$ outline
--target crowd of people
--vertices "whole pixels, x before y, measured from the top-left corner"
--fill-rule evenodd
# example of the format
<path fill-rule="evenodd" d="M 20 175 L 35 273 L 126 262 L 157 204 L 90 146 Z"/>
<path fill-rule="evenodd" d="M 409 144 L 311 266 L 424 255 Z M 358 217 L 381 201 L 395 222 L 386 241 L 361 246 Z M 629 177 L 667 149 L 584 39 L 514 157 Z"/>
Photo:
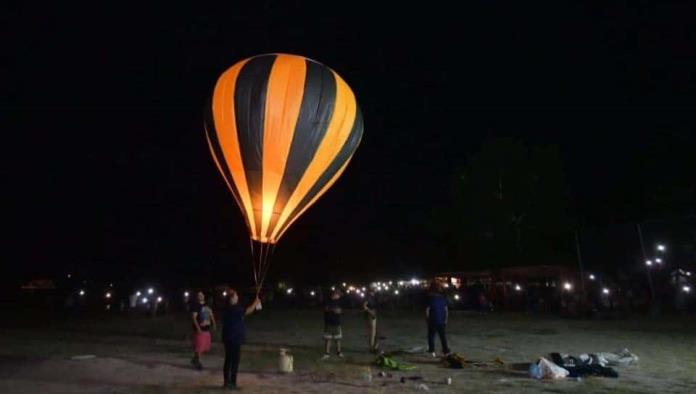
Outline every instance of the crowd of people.
<path fill-rule="evenodd" d="M 222 312 L 222 340 L 225 350 L 225 355 L 223 367 L 224 389 L 237 390 L 237 375 L 241 352 L 241 346 L 245 338 L 245 318 L 261 308 L 261 301 L 257 295 L 251 303 L 245 307 L 240 304 L 238 291 L 229 288 L 226 292 L 226 303 Z M 433 357 L 438 356 L 435 350 L 435 336 L 439 337 L 443 357 L 451 353 L 447 342 L 446 331 L 449 315 L 448 302 L 440 282 L 433 282 L 429 289 L 424 314 L 425 325 L 424 336 L 428 345 L 427 354 Z M 200 291 L 195 294 L 195 300 L 190 307 L 192 330 L 191 342 L 193 351 L 191 363 L 197 369 L 203 369 L 203 355 L 211 349 L 212 340 L 211 331 L 217 330 L 217 322 L 213 310 L 208 304 L 204 293 Z M 324 316 L 324 328 L 323 332 L 324 352 L 320 359 L 325 360 L 330 359 L 332 346 L 334 346 L 337 358 L 343 358 L 341 342 L 343 336 L 342 321 L 343 310 L 341 300 L 343 296 L 341 290 L 333 289 L 323 306 Z M 370 289 L 362 304 L 366 325 L 367 352 L 379 354 L 378 306 L 374 290 Z"/>

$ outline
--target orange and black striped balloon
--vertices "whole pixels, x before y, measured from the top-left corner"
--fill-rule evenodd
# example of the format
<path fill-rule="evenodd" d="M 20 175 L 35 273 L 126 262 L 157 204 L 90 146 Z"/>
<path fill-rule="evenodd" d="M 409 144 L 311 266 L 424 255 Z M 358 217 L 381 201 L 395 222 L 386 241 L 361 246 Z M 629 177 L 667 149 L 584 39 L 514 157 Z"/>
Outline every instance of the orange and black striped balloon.
<path fill-rule="evenodd" d="M 238 62 L 220 76 L 214 89 L 206 132 L 213 159 L 232 193 L 246 220 L 252 239 L 264 243 L 276 243 L 292 223 L 310 206 L 331 187 L 345 169 L 360 141 L 363 131 L 363 120 L 352 90 L 339 75 L 325 65 L 300 56 L 281 54 L 268 54 L 254 57 Z"/>

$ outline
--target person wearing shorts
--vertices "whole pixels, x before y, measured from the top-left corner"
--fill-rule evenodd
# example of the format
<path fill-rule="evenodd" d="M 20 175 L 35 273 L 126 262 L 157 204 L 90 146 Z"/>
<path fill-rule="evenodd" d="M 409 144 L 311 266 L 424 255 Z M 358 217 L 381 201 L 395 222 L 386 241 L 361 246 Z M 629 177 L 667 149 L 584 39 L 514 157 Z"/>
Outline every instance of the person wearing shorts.
<path fill-rule="evenodd" d="M 341 296 L 339 291 L 333 291 L 330 298 L 326 304 L 324 310 L 324 331 L 325 353 L 321 359 L 328 359 L 330 356 L 331 346 L 332 340 L 336 345 L 336 353 L 338 357 L 343 357 L 341 350 L 342 329 L 341 328 L 341 317 L 342 311 L 340 303 L 340 298 Z"/>

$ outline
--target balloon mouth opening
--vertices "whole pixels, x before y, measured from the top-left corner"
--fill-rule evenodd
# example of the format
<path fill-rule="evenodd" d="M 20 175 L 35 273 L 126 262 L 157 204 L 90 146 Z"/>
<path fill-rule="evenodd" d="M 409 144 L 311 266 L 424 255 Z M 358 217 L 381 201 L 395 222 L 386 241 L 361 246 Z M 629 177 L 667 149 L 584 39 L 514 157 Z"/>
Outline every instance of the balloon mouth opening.
<path fill-rule="evenodd" d="M 278 241 L 270 237 L 264 237 L 252 236 L 252 240 L 264 244 L 274 244 Z"/>

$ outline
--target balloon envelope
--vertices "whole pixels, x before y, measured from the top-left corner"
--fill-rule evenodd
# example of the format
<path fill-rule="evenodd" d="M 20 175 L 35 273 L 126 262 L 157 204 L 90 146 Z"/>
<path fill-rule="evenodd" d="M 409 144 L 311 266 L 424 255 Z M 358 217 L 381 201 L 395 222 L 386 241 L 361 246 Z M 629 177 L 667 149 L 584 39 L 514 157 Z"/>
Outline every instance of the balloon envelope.
<path fill-rule="evenodd" d="M 224 72 L 217 81 L 212 98 L 206 132 L 211 153 L 215 162 L 244 216 L 252 239 L 264 243 L 276 243 L 292 223 L 310 206 L 333 185 L 345 169 L 360 141 L 363 131 L 363 120 L 353 92 L 338 74 L 318 62 L 297 55 L 269 54 L 254 57 L 240 61 Z"/>

